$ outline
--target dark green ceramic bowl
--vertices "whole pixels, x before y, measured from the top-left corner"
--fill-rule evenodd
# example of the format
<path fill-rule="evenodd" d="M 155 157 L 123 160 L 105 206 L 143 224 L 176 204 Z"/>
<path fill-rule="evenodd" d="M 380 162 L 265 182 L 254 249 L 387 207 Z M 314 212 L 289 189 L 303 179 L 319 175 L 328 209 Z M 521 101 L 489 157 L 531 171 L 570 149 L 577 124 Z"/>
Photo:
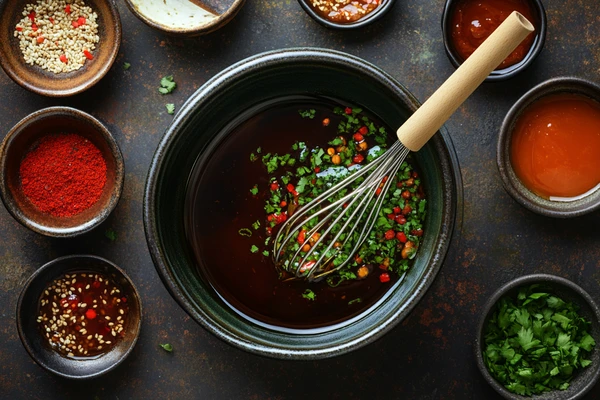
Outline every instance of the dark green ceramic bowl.
<path fill-rule="evenodd" d="M 208 282 L 204 281 L 198 272 L 184 234 L 184 208 L 187 180 L 197 158 L 216 135 L 238 115 L 260 103 L 291 95 L 311 95 L 328 96 L 362 106 L 392 127 L 399 127 L 420 104 L 407 90 L 386 73 L 361 59 L 335 51 L 315 49 L 290 49 L 261 54 L 238 63 L 214 77 L 201 88 L 184 104 L 159 145 L 149 171 L 144 203 L 144 220 L 147 239 L 156 268 L 170 293 L 193 318 L 218 337 L 249 352 L 283 359 L 318 359 L 346 353 L 376 340 L 406 317 L 429 288 L 440 268 L 448 250 L 457 221 L 457 212 L 462 206 L 462 189 L 458 165 L 452 144 L 445 130 L 439 133 L 415 156 L 426 188 L 428 206 L 424 240 L 413 267 L 402 285 L 396 285 L 373 306 L 351 321 L 326 331 L 298 333 L 277 332 L 254 324 L 239 315 L 223 302 Z"/>

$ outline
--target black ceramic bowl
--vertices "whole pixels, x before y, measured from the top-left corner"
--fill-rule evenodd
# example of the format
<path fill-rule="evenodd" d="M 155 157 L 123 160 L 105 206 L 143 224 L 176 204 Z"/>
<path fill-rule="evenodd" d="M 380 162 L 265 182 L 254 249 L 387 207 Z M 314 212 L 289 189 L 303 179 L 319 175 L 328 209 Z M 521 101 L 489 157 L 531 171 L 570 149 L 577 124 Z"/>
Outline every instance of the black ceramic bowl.
<path fill-rule="evenodd" d="M 512 167 L 510 153 L 512 134 L 514 127 L 523 111 L 534 102 L 545 96 L 560 93 L 574 93 L 588 97 L 600 102 L 600 85 L 575 77 L 558 77 L 541 83 L 526 93 L 511 107 L 504 120 L 499 135 L 497 149 L 497 163 L 500 175 L 505 189 L 519 204 L 536 213 L 547 216 L 559 218 L 566 218 L 575 217 L 600 209 L 600 187 L 593 190 L 582 197 L 575 200 L 556 201 L 543 198 L 530 191 L 517 177 Z"/>
<path fill-rule="evenodd" d="M 484 306 L 477 330 L 474 346 L 477 365 L 487 382 L 505 399 L 516 400 L 524 400 L 528 399 L 539 400 L 572 400 L 582 398 L 595 384 L 600 376 L 600 310 L 590 295 L 579 286 L 567 279 L 552 275 L 542 274 L 534 274 L 521 277 L 511 281 L 496 291 Z M 510 296 L 517 295 L 519 287 L 528 286 L 536 283 L 543 284 L 559 297 L 568 302 L 572 302 L 580 307 L 579 314 L 591 322 L 591 334 L 597 345 L 592 349 L 591 358 L 592 364 L 576 373 L 568 389 L 564 391 L 553 391 L 540 395 L 529 397 L 518 395 L 509 391 L 490 374 L 484 362 L 483 356 L 484 346 L 484 328 L 488 320 L 494 313 L 496 303 L 505 295 Z"/>
<path fill-rule="evenodd" d="M 305 331 L 295 333 L 274 330 L 254 324 L 231 309 L 200 275 L 184 233 L 184 207 L 188 177 L 198 157 L 212 140 L 236 117 L 267 101 L 296 95 L 327 96 L 361 106 L 392 127 L 400 126 L 419 105 L 416 99 L 402 86 L 387 74 L 363 60 L 340 52 L 316 49 L 291 49 L 267 53 L 249 58 L 223 71 L 205 84 L 182 107 L 160 143 L 151 165 L 146 186 L 144 205 L 144 221 L 147 239 L 156 268 L 169 291 L 190 316 L 218 337 L 249 352 L 285 359 L 316 359 L 342 354 L 374 341 L 406 317 L 432 283 L 446 255 L 454 229 L 456 212 L 462 205 L 462 190 L 456 157 L 447 133 L 443 130 L 415 155 L 426 190 L 428 205 L 424 240 L 414 264 L 403 284 L 394 286 L 372 307 L 346 323 L 317 332 Z"/>
<path fill-rule="evenodd" d="M 382 4 L 376 9 L 363 18 L 351 23 L 341 24 L 343 23 L 336 23 L 329 20 L 318 14 L 309 4 L 311 0 L 297 0 L 306 13 L 316 21 L 325 27 L 340 30 L 349 30 L 364 27 L 378 20 L 386 14 L 393 6 L 396 2 L 396 0 L 382 0 Z"/>
<path fill-rule="evenodd" d="M 134 285 L 124 271 L 108 260 L 99 257 L 88 255 L 78 255 L 58 258 L 46 264 L 37 270 L 28 280 L 25 284 L 18 301 L 16 313 L 16 319 L 19 336 L 26 350 L 35 362 L 46 370 L 63 377 L 73 379 L 85 379 L 97 377 L 115 368 L 131 353 L 138 339 L 141 326 L 142 308 L 139 295 Z M 125 329 L 125 335 L 111 351 L 98 358 L 87 360 L 74 360 L 61 356 L 47 345 L 36 321 L 40 296 L 47 285 L 55 279 L 66 273 L 87 271 L 101 273 L 117 282 L 127 299 L 129 308 L 128 319 Z"/>
<path fill-rule="evenodd" d="M 38 233 L 52 237 L 73 237 L 89 231 L 103 222 L 117 205 L 122 191 L 124 176 L 124 164 L 122 155 L 116 141 L 104 125 L 94 117 L 84 112 L 68 107 L 50 107 L 33 113 L 26 117 L 15 125 L 0 144 L 0 195 L 6 207 L 15 219 L 28 228 Z M 21 188 L 20 173 L 20 164 L 24 156 L 35 143 L 44 136 L 57 133 L 75 133 L 89 140 L 100 150 L 105 160 L 107 168 L 106 184 L 100 197 L 96 203 L 79 214 L 69 217 L 56 217 L 41 211 L 26 197 Z"/>
<path fill-rule="evenodd" d="M 531 4 L 535 18 L 535 20 L 531 21 L 536 28 L 536 36 L 530 50 L 522 61 L 504 69 L 496 70 L 492 71 L 485 81 L 486 82 L 502 81 L 513 77 L 527 68 L 533 63 L 542 50 L 545 42 L 547 26 L 547 19 L 545 9 L 541 0 L 526 0 Z M 452 24 L 451 20 L 455 9 L 456 4 L 463 0 L 446 0 L 445 6 L 442 16 L 442 34 L 446 53 L 451 63 L 457 68 L 461 65 L 464 61 L 455 50 L 452 39 Z"/>

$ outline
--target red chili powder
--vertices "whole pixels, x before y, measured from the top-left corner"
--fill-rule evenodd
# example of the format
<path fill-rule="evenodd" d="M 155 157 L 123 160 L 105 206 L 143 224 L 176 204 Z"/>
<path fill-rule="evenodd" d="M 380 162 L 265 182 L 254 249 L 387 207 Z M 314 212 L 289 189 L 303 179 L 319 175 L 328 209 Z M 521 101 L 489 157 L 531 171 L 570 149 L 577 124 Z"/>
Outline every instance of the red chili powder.
<path fill-rule="evenodd" d="M 88 140 L 76 134 L 59 134 L 45 137 L 32 147 L 21 162 L 20 169 L 20 174 L 22 189 L 27 198 L 41 211 L 57 217 L 69 217 L 80 213 L 87 209 L 97 202 L 101 195 L 106 181 L 106 163 L 99 149 Z"/>

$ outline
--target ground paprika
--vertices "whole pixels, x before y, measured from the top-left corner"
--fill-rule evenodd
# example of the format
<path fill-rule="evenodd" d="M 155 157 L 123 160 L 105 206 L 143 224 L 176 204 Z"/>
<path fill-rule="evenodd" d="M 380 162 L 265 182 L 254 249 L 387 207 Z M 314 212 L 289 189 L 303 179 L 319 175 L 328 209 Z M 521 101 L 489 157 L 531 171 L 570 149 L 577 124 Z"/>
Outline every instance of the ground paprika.
<path fill-rule="evenodd" d="M 93 143 L 79 135 L 71 133 L 67 134 L 55 134 L 44 137 L 32 147 L 23 159 L 20 165 L 20 175 L 22 190 L 26 197 L 41 211 L 57 217 L 70 217 L 78 214 L 89 208 L 98 201 L 103 191 L 107 177 L 107 168 L 105 159 L 99 149 Z"/>

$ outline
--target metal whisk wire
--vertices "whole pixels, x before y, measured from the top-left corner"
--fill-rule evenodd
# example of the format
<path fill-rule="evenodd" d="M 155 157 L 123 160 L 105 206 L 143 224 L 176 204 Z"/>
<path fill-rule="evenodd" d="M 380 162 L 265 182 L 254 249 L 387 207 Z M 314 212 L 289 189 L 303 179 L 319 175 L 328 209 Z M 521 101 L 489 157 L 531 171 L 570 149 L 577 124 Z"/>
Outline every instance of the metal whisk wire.
<path fill-rule="evenodd" d="M 319 280 L 343 267 L 352 260 L 353 255 L 367 239 L 370 232 L 375 223 L 392 180 L 410 151 L 399 142 L 395 142 L 383 155 L 354 172 L 310 202 L 307 206 L 284 223 L 275 238 L 273 252 L 276 265 L 299 278 L 311 281 Z M 318 222 L 305 235 L 307 240 L 325 228 L 325 229 L 314 242 L 308 252 L 304 254 L 300 245 L 290 260 L 282 260 L 286 248 L 309 220 L 318 218 Z M 339 259 L 335 268 L 329 263 L 341 256 L 341 252 L 333 247 L 338 244 L 337 248 L 342 249 L 350 239 L 355 244 L 345 258 Z M 329 200 L 363 176 L 364 180 L 349 193 L 334 201 Z M 362 223 L 362 229 L 355 240 L 354 237 L 360 223 Z M 316 256 L 316 260 L 303 262 L 303 260 L 310 260 Z M 341 225 L 335 233 L 334 228 Z"/>

